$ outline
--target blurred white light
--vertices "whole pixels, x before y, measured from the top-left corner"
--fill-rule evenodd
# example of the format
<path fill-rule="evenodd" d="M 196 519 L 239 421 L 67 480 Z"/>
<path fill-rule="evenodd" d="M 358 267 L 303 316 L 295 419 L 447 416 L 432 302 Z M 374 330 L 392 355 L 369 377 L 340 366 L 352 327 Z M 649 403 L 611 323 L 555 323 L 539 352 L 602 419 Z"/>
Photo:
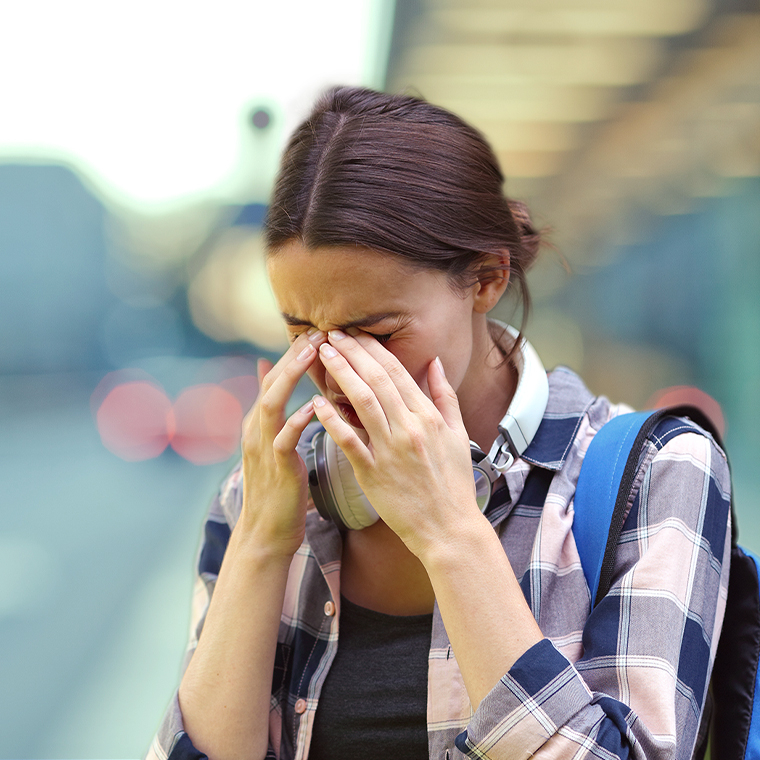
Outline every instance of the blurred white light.
<path fill-rule="evenodd" d="M 240 157 L 248 158 L 248 171 L 256 172 L 250 143 L 265 134 L 267 142 L 258 154 L 277 152 L 283 135 L 322 88 L 337 83 L 380 85 L 383 51 L 387 52 L 392 4 L 385 0 L 348 0 L 271 2 L 264 0 L 222 0 L 212 3 L 172 0 L 133 0 L 126 2 L 31 0 L 21 3 L 4 3 L 0 15 L 4 41 L 0 49 L 0 71 L 4 72 L 0 119 L 0 160 L 60 160 L 74 164 L 118 202 L 144 207 L 172 204 L 211 194 L 232 198 L 251 189 L 240 185 Z M 246 120 L 259 103 L 274 111 L 275 121 L 263 134 L 253 134 Z M 269 160 L 259 154 L 261 172 Z"/>

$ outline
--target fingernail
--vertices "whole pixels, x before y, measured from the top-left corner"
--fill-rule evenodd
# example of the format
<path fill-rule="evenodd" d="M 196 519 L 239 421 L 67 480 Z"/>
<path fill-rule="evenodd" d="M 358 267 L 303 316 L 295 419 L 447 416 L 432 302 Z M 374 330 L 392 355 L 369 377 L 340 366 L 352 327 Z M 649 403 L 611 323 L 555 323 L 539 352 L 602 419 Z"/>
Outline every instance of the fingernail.
<path fill-rule="evenodd" d="M 336 329 L 337 330 L 330 330 L 328 333 L 329 337 L 335 340 L 341 340 L 346 337 L 346 334 L 341 331 Z"/>
<path fill-rule="evenodd" d="M 337 351 L 333 347 L 326 343 L 321 345 L 320 350 L 323 356 L 328 357 L 326 358 L 331 358 L 337 355 Z"/>
<path fill-rule="evenodd" d="M 359 335 L 360 331 L 358 328 L 354 327 L 349 327 L 351 328 L 347 328 L 346 332 L 353 337 Z"/>
<path fill-rule="evenodd" d="M 311 400 L 305 404 L 299 409 L 299 413 L 312 415 L 313 411 L 313 401 Z"/>
<path fill-rule="evenodd" d="M 303 361 L 310 357 L 314 350 L 313 346 L 307 344 L 298 355 L 296 359 Z"/>
<path fill-rule="evenodd" d="M 309 340 L 314 341 L 320 340 L 324 337 L 324 333 L 316 327 L 312 327 L 307 330 L 306 334 Z"/>
<path fill-rule="evenodd" d="M 316 407 L 321 407 L 325 406 L 326 402 L 326 401 L 322 396 L 316 395 L 312 398 L 313 405 Z"/>
<path fill-rule="evenodd" d="M 444 369 L 441 361 L 438 355 L 435 359 L 436 366 L 437 366 L 441 374 L 444 378 L 446 377 Z"/>

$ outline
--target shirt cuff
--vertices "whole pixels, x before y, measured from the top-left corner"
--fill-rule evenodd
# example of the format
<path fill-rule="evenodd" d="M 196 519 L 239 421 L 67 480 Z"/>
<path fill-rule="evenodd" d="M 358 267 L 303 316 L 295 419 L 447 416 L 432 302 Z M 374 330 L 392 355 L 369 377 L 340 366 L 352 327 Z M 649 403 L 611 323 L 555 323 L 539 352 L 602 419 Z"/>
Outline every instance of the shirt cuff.
<path fill-rule="evenodd" d="M 577 713 L 592 702 L 592 694 L 575 668 L 554 646 L 550 640 L 543 639 L 525 652 L 479 705 L 468 727 L 456 740 L 456 747 L 468 757 L 530 757 L 555 734 L 558 728 L 566 723 Z"/>
<path fill-rule="evenodd" d="M 185 732 L 181 732 L 175 738 L 173 745 L 169 754 L 167 760 L 208 760 L 207 755 L 196 749 Z"/>

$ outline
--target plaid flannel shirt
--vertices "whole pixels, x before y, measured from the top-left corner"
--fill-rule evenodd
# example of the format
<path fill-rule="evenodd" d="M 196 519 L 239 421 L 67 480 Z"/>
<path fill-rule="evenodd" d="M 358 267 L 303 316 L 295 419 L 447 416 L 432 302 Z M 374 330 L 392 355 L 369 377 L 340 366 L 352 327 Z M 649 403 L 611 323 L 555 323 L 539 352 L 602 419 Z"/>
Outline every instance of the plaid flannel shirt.
<path fill-rule="evenodd" d="M 549 404 L 538 433 L 524 454 L 507 472 L 487 511 L 545 638 L 526 652 L 473 712 L 437 606 L 434 610 L 427 685 L 429 757 L 444 760 L 460 757 L 485 758 L 690 758 L 700 729 L 710 675 L 726 601 L 730 550 L 730 481 L 726 457 L 707 434 L 666 432 L 645 450 L 630 500 L 630 510 L 620 539 L 614 585 L 590 615 L 590 596 L 572 534 L 573 495 L 584 454 L 596 431 L 612 416 L 628 410 L 591 395 L 574 373 L 561 368 L 551 373 Z M 320 691 L 339 643 L 341 537 L 334 525 L 309 512 L 306 539 L 292 561 L 282 614 L 271 696 L 269 758 L 306 758 Z M 240 473 L 234 470 L 210 509 L 199 560 L 187 662 L 194 651 L 230 532 L 241 510 Z M 176 693 L 147 756 L 151 760 L 187 760 L 205 758 L 185 735 Z"/>

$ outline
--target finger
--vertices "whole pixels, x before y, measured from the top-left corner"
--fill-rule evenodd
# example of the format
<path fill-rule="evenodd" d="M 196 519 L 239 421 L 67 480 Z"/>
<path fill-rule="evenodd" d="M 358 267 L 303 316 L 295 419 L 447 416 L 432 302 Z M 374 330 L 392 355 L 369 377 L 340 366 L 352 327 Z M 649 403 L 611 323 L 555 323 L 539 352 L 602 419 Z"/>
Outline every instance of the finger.
<path fill-rule="evenodd" d="M 280 361 L 263 380 L 263 388 L 258 402 L 259 410 L 259 425 L 263 436 L 269 440 L 273 440 L 280 431 L 285 423 L 285 407 L 298 383 L 315 360 L 317 356 L 317 351 L 313 344 L 306 341 L 297 355 L 286 362 Z M 279 373 L 271 380 L 282 363 Z"/>
<path fill-rule="evenodd" d="M 326 340 L 326 335 L 321 331 L 316 330 L 299 334 L 288 349 L 283 355 L 274 365 L 266 359 L 259 359 L 262 364 L 263 374 L 257 363 L 257 373 L 259 377 L 260 385 L 260 392 L 271 386 L 284 370 L 284 368 L 298 356 L 305 346 L 310 345 L 317 347 Z"/>
<path fill-rule="evenodd" d="M 441 414 L 448 427 L 456 432 L 467 436 L 462 417 L 457 395 L 453 388 L 447 381 L 444 369 L 439 356 L 428 365 L 428 384 L 432 401 Z"/>
<path fill-rule="evenodd" d="M 398 409 L 403 413 L 408 409 L 416 412 L 428 407 L 430 403 L 409 373 L 397 358 L 370 335 L 352 330 L 354 334 L 349 336 L 339 331 L 329 331 L 328 336 L 329 342 L 345 357 L 357 373 L 374 391 L 387 414 L 394 417 L 394 409 Z"/>
<path fill-rule="evenodd" d="M 275 456 L 281 459 L 285 459 L 290 457 L 295 453 L 298 442 L 305 429 L 314 416 L 314 409 L 313 400 L 309 401 L 289 417 L 280 431 L 275 437 L 273 443 L 273 449 Z"/>
<path fill-rule="evenodd" d="M 370 355 L 381 364 L 391 378 L 408 408 L 414 411 L 431 410 L 433 406 L 430 400 L 422 389 L 417 381 L 410 373 L 394 353 L 390 351 L 372 335 L 357 330 L 353 336 Z M 355 328 L 349 328 L 348 332 L 353 334 Z"/>
<path fill-rule="evenodd" d="M 295 386 L 302 376 L 303 372 L 296 373 L 295 379 L 292 375 L 287 379 L 284 387 L 276 387 L 278 380 L 290 364 L 294 362 L 307 346 L 311 345 L 315 347 L 326 340 L 326 333 L 313 329 L 296 338 L 290 347 L 274 366 L 270 361 L 261 358 L 257 364 L 257 372 L 259 383 L 259 391 L 256 402 L 248 417 L 259 419 L 262 399 L 275 386 L 274 394 L 270 400 L 275 406 L 280 396 L 284 396 L 280 418 L 280 426 L 284 420 L 284 406 L 292 393 Z M 309 364 L 305 367 L 304 372 L 308 369 Z"/>
<path fill-rule="evenodd" d="M 273 369 L 274 365 L 272 362 L 264 358 L 259 358 L 257 362 L 257 376 L 259 393 L 261 390 L 264 379 L 269 372 Z"/>
<path fill-rule="evenodd" d="M 380 402 L 376 390 L 358 374 L 346 358 L 329 343 L 325 343 L 320 348 L 319 352 L 322 363 L 349 401 L 369 435 L 387 435 L 391 429 L 384 405 Z M 392 383 L 380 365 L 376 365 L 375 376 L 369 382 L 374 382 L 376 387 L 382 383 L 380 372 L 385 376 L 385 392 L 386 405 L 391 405 L 388 397 Z M 397 407 L 404 404 L 395 390 L 395 403 Z"/>
<path fill-rule="evenodd" d="M 338 446 L 345 454 L 354 469 L 371 464 L 373 459 L 368 448 L 353 429 L 327 400 L 316 394 L 313 398 L 313 409 L 319 421 Z"/>
<path fill-rule="evenodd" d="M 326 339 L 325 334 L 319 331 L 313 330 L 297 337 L 291 346 L 275 365 L 267 359 L 261 358 L 257 363 L 257 375 L 259 387 L 256 401 L 244 419 L 243 430 L 245 435 L 252 430 L 251 426 L 260 428 L 261 411 L 262 399 L 276 383 L 277 379 L 281 376 L 288 364 L 292 363 L 305 346 L 318 344 Z M 279 421 L 281 426 L 284 420 L 284 406 L 293 391 L 286 386 L 280 390 L 285 394 Z M 271 398 L 272 405 L 276 405 L 276 395 Z M 295 383 L 302 377 L 302 373 L 297 375 Z M 276 435 L 278 428 L 272 435 Z"/>

